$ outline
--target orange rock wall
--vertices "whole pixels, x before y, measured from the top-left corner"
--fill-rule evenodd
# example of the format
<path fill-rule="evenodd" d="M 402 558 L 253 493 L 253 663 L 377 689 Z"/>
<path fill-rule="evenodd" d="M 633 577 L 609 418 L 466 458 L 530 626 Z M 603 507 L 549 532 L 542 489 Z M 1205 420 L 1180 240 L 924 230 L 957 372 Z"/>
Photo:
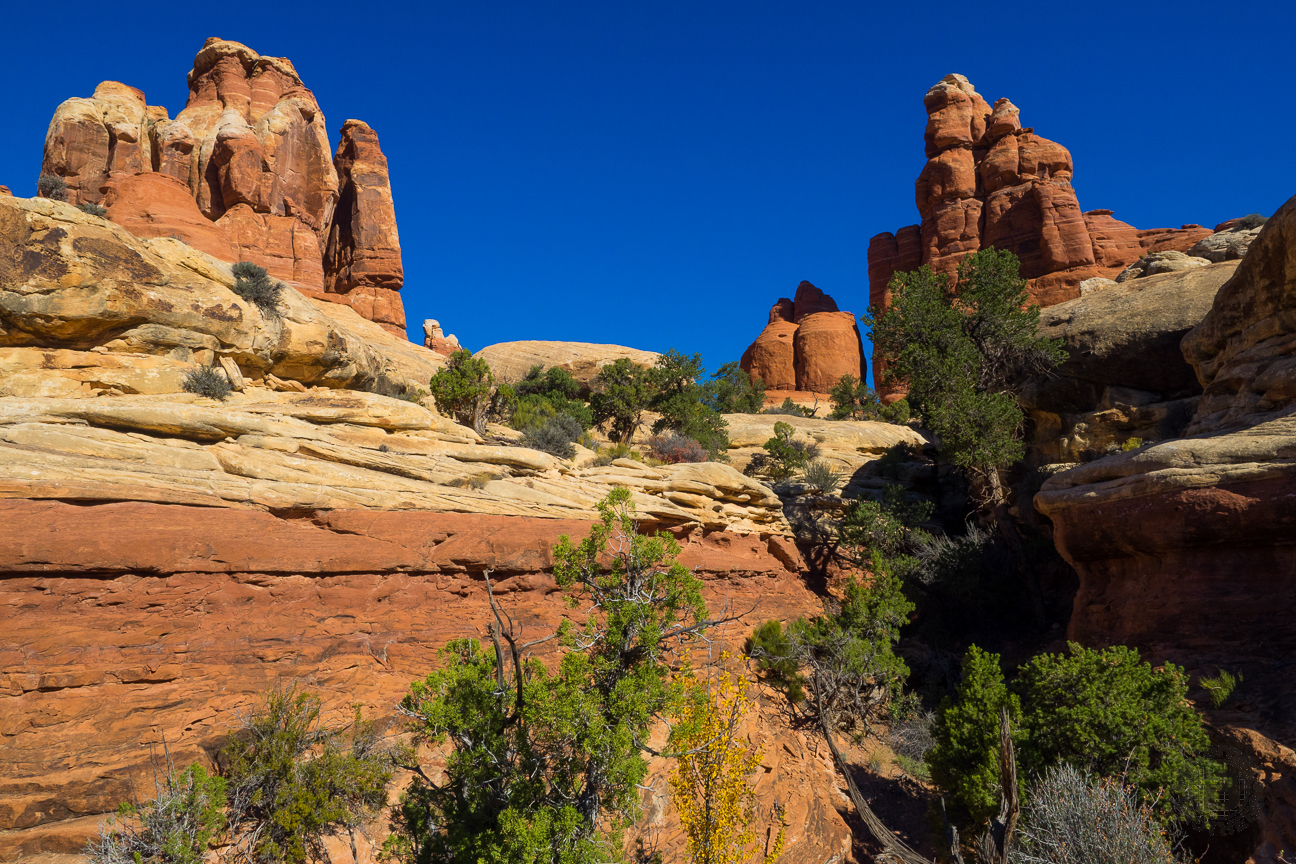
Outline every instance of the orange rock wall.
<path fill-rule="evenodd" d="M 296 681 L 320 693 L 339 717 L 355 702 L 388 719 L 411 681 L 435 667 L 438 649 L 450 638 L 480 635 L 487 613 L 482 572 L 490 568 L 503 604 L 529 633 L 553 627 L 565 610 L 550 574 L 552 545 L 562 533 L 583 537 L 590 522 L 423 512 L 342 511 L 283 514 L 142 503 L 79 506 L 56 501 L 0 500 L 0 617 L 6 636 L 0 651 L 0 836 L 0 860 L 76 853 L 106 813 L 150 783 L 150 755 L 164 742 L 178 764 L 209 759 L 231 724 L 271 686 Z M 715 648 L 737 648 L 755 621 L 814 613 L 822 607 L 801 579 L 799 552 L 784 540 L 697 531 L 682 537 L 682 561 L 703 576 L 710 607 L 748 613 L 747 619 L 723 632 Z M 771 702 L 761 735 L 776 774 L 760 784 L 763 813 L 778 799 L 789 806 L 791 863 L 850 849 L 850 832 L 838 814 L 833 771 L 811 736 L 778 725 L 781 708 Z M 649 801 L 648 817 L 667 825 L 665 801 Z"/>
<path fill-rule="evenodd" d="M 861 336 L 853 313 L 839 311 L 834 300 L 811 283 L 802 281 L 793 299 L 780 298 L 770 311 L 769 322 L 758 338 L 744 353 L 740 361 L 741 368 L 764 383 L 767 391 L 800 391 L 826 393 L 843 376 L 849 374 L 862 380 L 866 373 Z"/>

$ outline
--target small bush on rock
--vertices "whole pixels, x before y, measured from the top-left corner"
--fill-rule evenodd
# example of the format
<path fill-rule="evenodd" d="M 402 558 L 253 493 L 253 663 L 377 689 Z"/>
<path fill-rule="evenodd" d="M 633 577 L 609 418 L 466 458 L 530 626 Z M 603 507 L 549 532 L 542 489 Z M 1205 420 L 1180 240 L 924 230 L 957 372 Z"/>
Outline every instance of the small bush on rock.
<path fill-rule="evenodd" d="M 201 864 L 210 843 L 226 824 L 222 811 L 227 794 L 224 778 L 208 775 L 202 765 L 196 764 L 178 774 L 168 765 L 165 782 L 157 791 L 154 799 L 143 803 L 124 804 L 119 808 L 120 824 L 113 820 L 101 825 L 99 837 L 91 840 L 84 849 L 90 864 L 132 864 L 162 862 L 169 864 Z"/>
<path fill-rule="evenodd" d="M 48 172 L 40 176 L 37 183 L 37 191 L 40 196 L 52 200 L 67 202 L 67 183 L 63 177 Z"/>
<path fill-rule="evenodd" d="M 628 444 L 613 444 L 606 447 L 598 449 L 594 465 L 600 467 L 609 465 L 617 459 L 626 458 L 640 462 L 644 461 L 642 455 Z"/>
<path fill-rule="evenodd" d="M 1253 213 L 1245 216 L 1240 220 L 1239 228 L 1248 230 L 1262 226 L 1267 222 L 1267 218 L 1261 214 L 1257 213 Z"/>
<path fill-rule="evenodd" d="M 79 204 L 76 207 L 83 212 L 96 217 L 104 218 L 107 214 L 107 209 L 100 204 L 87 202 Z"/>
<path fill-rule="evenodd" d="M 814 459 L 807 464 L 803 471 L 802 478 L 805 484 L 811 487 L 820 495 L 827 495 L 833 493 L 841 484 L 844 478 L 843 474 L 833 469 L 829 463 L 822 459 Z"/>
<path fill-rule="evenodd" d="M 559 414 L 546 421 L 543 426 L 525 429 L 522 441 L 525 446 L 566 459 L 572 458 L 575 454 L 574 442 L 579 439 L 583 431 L 578 421 L 570 416 Z"/>
<path fill-rule="evenodd" d="M 494 377 L 485 359 L 475 358 L 466 348 L 453 352 L 446 365 L 432 376 L 429 382 L 429 391 L 435 400 L 439 410 L 452 416 L 457 422 L 471 427 L 480 434 L 484 432 L 495 388 Z"/>
<path fill-rule="evenodd" d="M 695 463 L 708 461 L 709 456 L 708 451 L 692 438 L 671 431 L 667 431 L 652 436 L 646 441 L 650 456 L 666 464 L 673 464 L 685 462 Z"/>
<path fill-rule="evenodd" d="M 765 409 L 762 413 L 769 415 L 784 415 L 802 417 L 811 417 L 813 412 L 798 405 L 792 401 L 791 397 L 786 397 L 780 406 Z"/>
<path fill-rule="evenodd" d="M 183 380 L 182 387 L 185 391 L 216 400 L 223 400 L 231 394 L 232 388 L 228 379 L 223 372 L 213 367 L 203 366 L 190 371 Z"/>
<path fill-rule="evenodd" d="M 243 261 L 233 265 L 232 272 L 235 278 L 234 292 L 245 300 L 254 304 L 266 315 L 276 316 L 280 313 L 278 307 L 284 287 L 283 283 L 269 277 L 266 269 L 250 262 Z"/>

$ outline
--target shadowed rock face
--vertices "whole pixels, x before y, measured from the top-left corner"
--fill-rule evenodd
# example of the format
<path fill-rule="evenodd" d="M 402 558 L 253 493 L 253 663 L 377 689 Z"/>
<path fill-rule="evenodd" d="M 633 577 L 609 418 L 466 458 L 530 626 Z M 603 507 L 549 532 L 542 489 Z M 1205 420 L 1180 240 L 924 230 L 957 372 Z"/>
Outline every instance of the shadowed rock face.
<path fill-rule="evenodd" d="M 768 391 L 802 391 L 825 394 L 843 376 L 848 374 L 862 380 L 866 373 L 860 333 L 853 313 L 840 311 L 832 297 L 806 281 L 802 281 L 793 299 L 780 298 L 771 309 L 767 326 L 741 357 L 740 366 L 752 376 L 761 379 Z"/>
<path fill-rule="evenodd" d="M 404 311 L 399 295 L 403 274 L 386 160 L 373 130 L 359 121 L 346 121 L 336 157 L 330 149 L 324 115 L 288 59 L 265 57 L 239 43 L 211 37 L 197 55 L 188 77 L 189 102 L 173 121 L 162 107 L 146 105 L 143 92 L 116 82 L 103 82 L 90 99 L 71 98 L 57 108 L 46 137 L 42 171 L 65 177 L 70 204 L 105 201 L 110 217 L 144 237 L 176 237 L 226 261 L 248 260 L 266 267 L 270 275 L 311 294 L 330 294 L 395 335 L 404 335 Z M 183 183 L 193 206 L 184 205 L 163 177 Z"/>
<path fill-rule="evenodd" d="M 1182 339 L 1181 350 L 1204 389 L 1184 436 L 1101 459 L 1052 476 L 1035 499 L 1037 509 L 1051 519 L 1056 545 L 1081 576 L 1069 636 L 1087 644 L 1134 644 L 1155 661 L 1174 660 L 1196 676 L 1213 675 L 1218 667 L 1243 674 L 1244 684 L 1224 710 L 1207 712 L 1222 738 L 1244 749 L 1244 775 L 1262 784 L 1251 862 L 1276 862 L 1279 850 L 1296 848 L 1296 701 L 1296 557 L 1296 389 L 1290 385 L 1296 357 L 1296 203 L 1292 198 L 1263 228 L 1231 277 L 1214 294 L 1209 311 Z M 1228 264 L 1217 265 L 1124 284 L 1201 277 Z"/>

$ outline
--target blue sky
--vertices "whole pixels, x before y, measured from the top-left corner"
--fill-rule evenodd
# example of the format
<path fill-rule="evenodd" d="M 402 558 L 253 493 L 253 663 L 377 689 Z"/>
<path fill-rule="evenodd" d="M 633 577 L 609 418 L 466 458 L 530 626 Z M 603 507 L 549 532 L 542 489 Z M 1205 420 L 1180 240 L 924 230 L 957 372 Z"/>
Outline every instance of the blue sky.
<path fill-rule="evenodd" d="M 342 121 L 353 116 L 374 126 L 389 159 L 406 271 L 404 299 L 411 335 L 421 340 L 421 320 L 436 317 L 470 349 L 516 339 L 575 340 L 701 352 L 711 368 L 736 358 L 762 329 L 770 305 L 808 278 L 858 315 L 867 305 L 867 243 L 872 234 L 917 222 L 912 183 L 924 164 L 922 93 L 949 71 L 966 74 L 988 101 L 1007 95 L 1021 110 L 1023 124 L 1071 149 L 1081 207 L 1106 208 L 1140 228 L 1208 224 L 1252 212 L 1271 213 L 1296 191 L 1296 114 L 1289 105 L 1295 3 L 1159 2 L 912 4 L 727 2 L 447 3 L 182 4 L 132 8 L 72 1 L 48 18 L 41 3 L 6 7 L 6 134 L 0 137 L 0 181 L 20 195 L 33 195 L 44 133 L 56 104 L 109 78 L 137 86 L 174 116 L 186 103 L 185 72 L 208 35 L 241 41 L 264 54 L 289 57 L 321 103 L 335 146 Z"/>

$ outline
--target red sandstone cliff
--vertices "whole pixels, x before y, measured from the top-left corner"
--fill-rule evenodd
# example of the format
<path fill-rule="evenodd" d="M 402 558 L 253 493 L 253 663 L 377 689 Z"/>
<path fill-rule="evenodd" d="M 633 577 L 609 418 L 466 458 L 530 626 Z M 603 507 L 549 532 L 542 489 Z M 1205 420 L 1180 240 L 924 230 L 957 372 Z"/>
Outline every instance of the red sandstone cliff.
<path fill-rule="evenodd" d="M 782 394 L 784 390 L 824 394 L 843 376 L 849 374 L 863 381 L 866 371 L 860 334 L 854 313 L 839 311 L 834 299 L 807 281 L 802 281 L 793 299 L 780 298 L 771 309 L 767 326 L 742 356 L 740 366 L 751 375 L 762 380 L 768 392 Z"/>
<path fill-rule="evenodd" d="M 330 149 L 324 116 L 289 60 L 262 56 L 240 43 L 211 37 L 197 55 L 188 76 L 189 96 L 186 107 L 172 121 L 164 108 L 147 105 L 143 92 L 116 82 L 102 82 L 90 98 L 72 98 L 58 106 L 47 133 L 41 171 L 66 179 L 69 203 L 105 203 L 110 218 L 142 237 L 176 237 L 225 261 L 248 260 L 266 267 L 271 275 L 311 295 L 342 302 L 394 334 L 404 336 L 405 316 L 399 295 L 403 274 L 387 164 L 373 130 L 358 120 L 344 123 L 336 156 Z"/>

